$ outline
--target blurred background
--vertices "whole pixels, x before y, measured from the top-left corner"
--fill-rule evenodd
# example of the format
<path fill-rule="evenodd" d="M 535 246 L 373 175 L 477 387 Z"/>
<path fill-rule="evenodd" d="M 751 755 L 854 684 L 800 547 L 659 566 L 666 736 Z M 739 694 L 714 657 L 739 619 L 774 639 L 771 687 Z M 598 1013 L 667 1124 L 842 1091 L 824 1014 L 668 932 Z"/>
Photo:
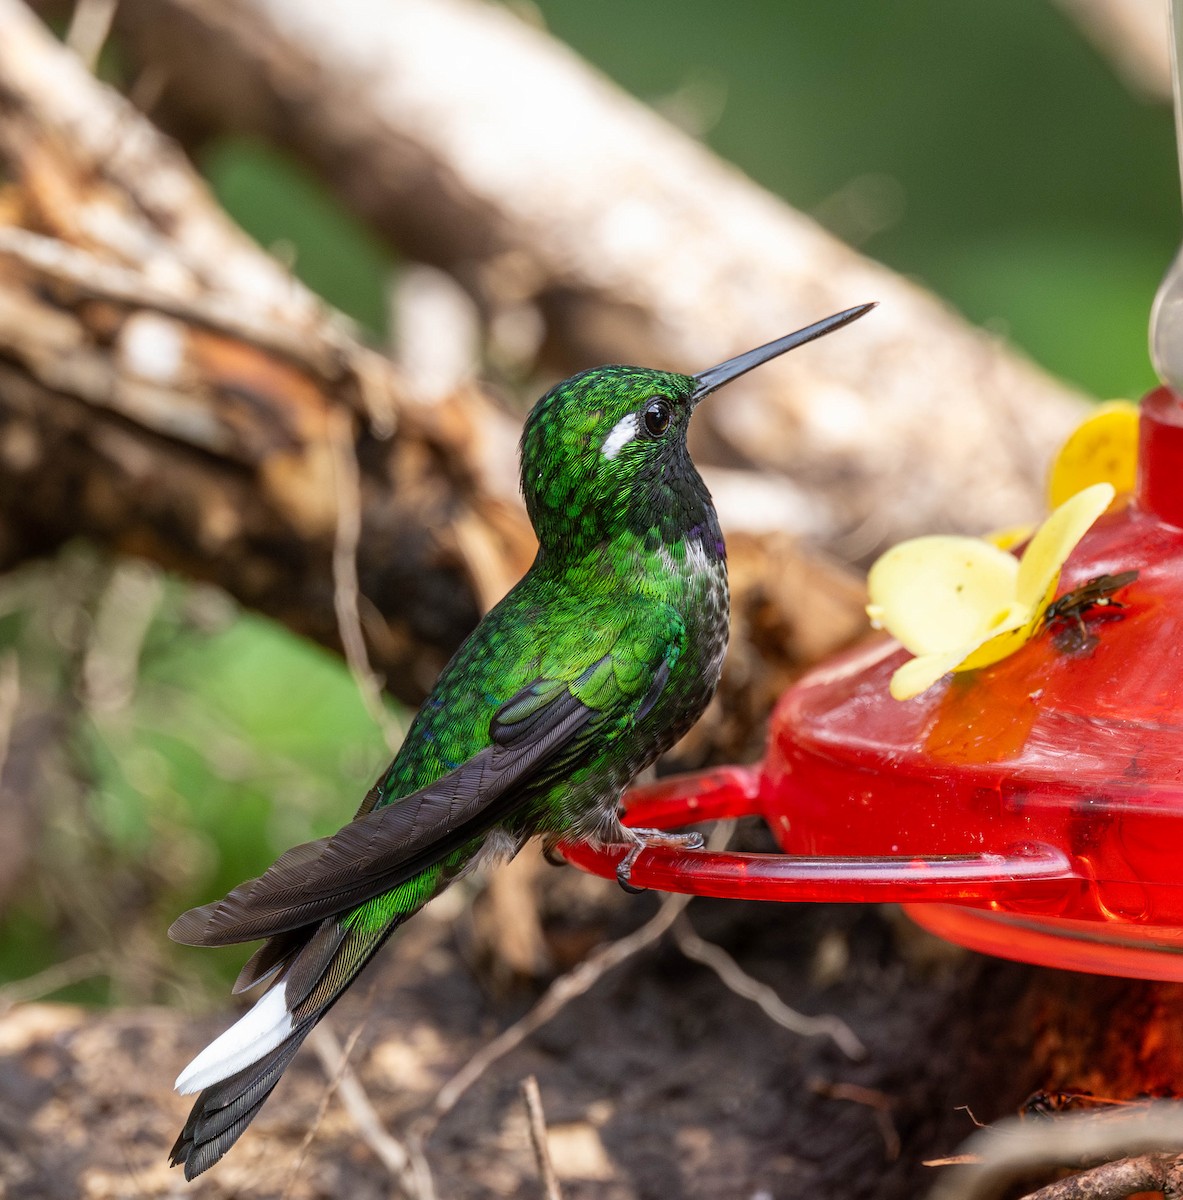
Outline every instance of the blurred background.
<path fill-rule="evenodd" d="M 1179 240 L 1178 174 L 1171 113 L 1148 70 L 1140 93 L 1055 4 L 1005 0 L 989 6 L 937 0 L 902 0 L 885 20 L 860 20 L 853 7 L 756 0 L 726 14 L 706 0 L 638 5 L 612 0 L 591 8 L 574 0 L 541 0 L 525 13 L 646 102 L 844 240 L 945 297 L 968 317 L 1017 343 L 1047 368 L 1098 397 L 1139 396 L 1153 380 L 1145 350 L 1149 303 Z M 200 164 L 230 212 L 264 244 L 286 246 L 301 278 L 379 335 L 388 329 L 386 291 L 398 261 L 354 223 L 343 220 L 326 194 L 280 154 L 256 143 L 227 139 L 210 148 Z"/>
<path fill-rule="evenodd" d="M 1180 236 L 1179 186 L 1170 109 L 1152 83 L 1131 86 L 1058 6 L 1027 0 L 898 0 L 888 8 L 766 0 L 725 7 L 703 0 L 638 5 L 628 0 L 543 0 L 517 7 L 638 97 L 850 244 L 936 292 L 962 313 L 1092 396 L 1139 396 L 1153 381 L 1145 347 L 1149 304 Z M 242 954 L 180 951 L 162 937 L 174 915 L 256 873 L 287 846 L 339 827 L 388 757 L 386 744 L 340 660 L 211 589 L 75 542 L 57 556 L 0 578 L 0 711 L 4 716 L 8 813 L 0 855 L 0 980 L 38 978 L 27 991 L 104 1004 L 223 995 Z M 396 336 L 390 299 L 406 264 L 287 152 L 255 138 L 220 134 L 199 147 L 196 163 L 233 219 L 383 345 Z M 486 362 L 478 371 L 522 409 L 549 381 L 543 371 L 523 377 Z M 138 79 L 116 31 L 103 50 L 99 74 L 124 89 Z M 408 714 L 391 704 L 395 725 Z"/>

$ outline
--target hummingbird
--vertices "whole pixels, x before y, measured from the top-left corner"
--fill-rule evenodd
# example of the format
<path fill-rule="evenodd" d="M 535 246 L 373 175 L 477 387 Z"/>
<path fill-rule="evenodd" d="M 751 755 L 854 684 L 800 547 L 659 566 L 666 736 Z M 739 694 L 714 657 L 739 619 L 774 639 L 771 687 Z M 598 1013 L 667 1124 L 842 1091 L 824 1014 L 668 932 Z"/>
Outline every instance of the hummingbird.
<path fill-rule="evenodd" d="M 218 946 L 266 939 L 238 976 L 234 992 L 268 984 L 252 1008 L 186 1066 L 175 1083 L 181 1094 L 199 1093 L 170 1157 L 192 1179 L 216 1163 L 248 1127 L 306 1037 L 397 927 L 472 868 L 508 859 L 535 835 L 549 852 L 565 839 L 628 847 L 616 874 L 626 889 L 637 855 L 653 845 L 702 846 L 700 836 L 625 827 L 618 804 L 627 785 L 692 726 L 716 690 L 728 638 L 729 598 L 724 541 L 710 495 L 687 452 L 687 427 L 695 407 L 712 392 L 770 359 L 842 327 L 875 305 L 851 308 L 692 376 L 626 365 L 589 369 L 558 384 L 538 401 L 525 422 L 521 443 L 521 488 L 539 546 L 529 571 L 483 619 L 446 666 L 413 722 L 396 757 L 365 797 L 354 819 L 334 835 L 291 848 L 264 873 L 215 902 L 187 911 L 168 930 L 173 940 L 195 946 Z"/>

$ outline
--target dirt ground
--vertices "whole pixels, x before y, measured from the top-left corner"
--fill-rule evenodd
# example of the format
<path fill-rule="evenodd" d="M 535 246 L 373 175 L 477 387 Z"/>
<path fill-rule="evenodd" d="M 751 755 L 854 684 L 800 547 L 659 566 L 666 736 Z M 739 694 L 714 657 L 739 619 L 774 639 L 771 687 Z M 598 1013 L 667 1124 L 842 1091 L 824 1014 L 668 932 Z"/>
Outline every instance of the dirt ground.
<path fill-rule="evenodd" d="M 868 1047 L 865 1059 L 853 1062 L 827 1037 L 804 1038 L 785 1031 L 665 940 L 624 963 L 481 1078 L 440 1125 L 425 1148 L 439 1198 L 543 1195 L 519 1088 L 525 1076 L 539 1079 L 554 1162 L 567 1200 L 892 1199 L 924 1195 L 936 1175 L 921 1160 L 952 1153 L 979 1121 L 1012 1111 L 1034 1085 L 1025 1069 L 1031 1034 L 1023 1003 L 1033 970 L 942 948 L 891 910 L 696 901 L 686 910 L 699 935 L 726 946 L 747 972 L 774 987 L 785 1002 L 806 1012 L 839 1015 Z M 218 1167 L 189 1185 L 164 1160 L 188 1106 L 169 1087 L 180 1066 L 226 1023 L 229 1007 L 199 1019 L 165 1008 L 89 1013 L 63 1004 L 14 1007 L 0 1019 L 0 1196 L 4 1200 L 145 1197 L 389 1197 L 399 1191 L 336 1095 L 325 1104 L 327 1075 L 307 1046 L 247 1134 Z M 425 914 L 392 944 L 331 1016 L 333 1032 L 342 1043 L 362 1024 L 350 1061 L 387 1129 L 398 1135 L 482 1044 L 527 1011 L 542 983 L 493 990 L 475 952 L 468 918 L 431 919 Z M 608 885 L 582 877 L 565 886 L 596 898 L 578 917 L 548 923 L 549 942 L 559 957 L 598 938 L 618 938 L 654 914 L 657 897 L 621 897 Z"/>

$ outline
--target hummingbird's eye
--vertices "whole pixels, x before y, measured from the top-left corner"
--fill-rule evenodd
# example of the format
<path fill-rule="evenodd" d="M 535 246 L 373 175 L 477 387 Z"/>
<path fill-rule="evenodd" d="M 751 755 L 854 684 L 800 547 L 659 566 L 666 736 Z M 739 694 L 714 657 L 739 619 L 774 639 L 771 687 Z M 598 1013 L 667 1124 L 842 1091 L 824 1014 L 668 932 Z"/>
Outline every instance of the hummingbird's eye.
<path fill-rule="evenodd" d="M 672 418 L 672 411 L 669 403 L 661 399 L 654 399 L 649 402 L 643 412 L 643 421 L 646 432 L 653 437 L 660 437 L 668 428 Z"/>

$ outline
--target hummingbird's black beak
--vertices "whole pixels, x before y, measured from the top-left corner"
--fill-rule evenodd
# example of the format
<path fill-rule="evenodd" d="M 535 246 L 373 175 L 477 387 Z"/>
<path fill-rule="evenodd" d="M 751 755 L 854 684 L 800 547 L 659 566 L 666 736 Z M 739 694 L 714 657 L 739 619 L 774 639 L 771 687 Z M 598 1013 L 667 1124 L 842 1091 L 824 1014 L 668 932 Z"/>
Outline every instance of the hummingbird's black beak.
<path fill-rule="evenodd" d="M 877 303 L 873 302 L 845 310 L 760 347 L 748 351 L 693 376 L 698 385 L 689 399 L 694 404 L 724 385 L 758 366 L 795 348 L 832 332 L 858 319 L 875 307 Z"/>

